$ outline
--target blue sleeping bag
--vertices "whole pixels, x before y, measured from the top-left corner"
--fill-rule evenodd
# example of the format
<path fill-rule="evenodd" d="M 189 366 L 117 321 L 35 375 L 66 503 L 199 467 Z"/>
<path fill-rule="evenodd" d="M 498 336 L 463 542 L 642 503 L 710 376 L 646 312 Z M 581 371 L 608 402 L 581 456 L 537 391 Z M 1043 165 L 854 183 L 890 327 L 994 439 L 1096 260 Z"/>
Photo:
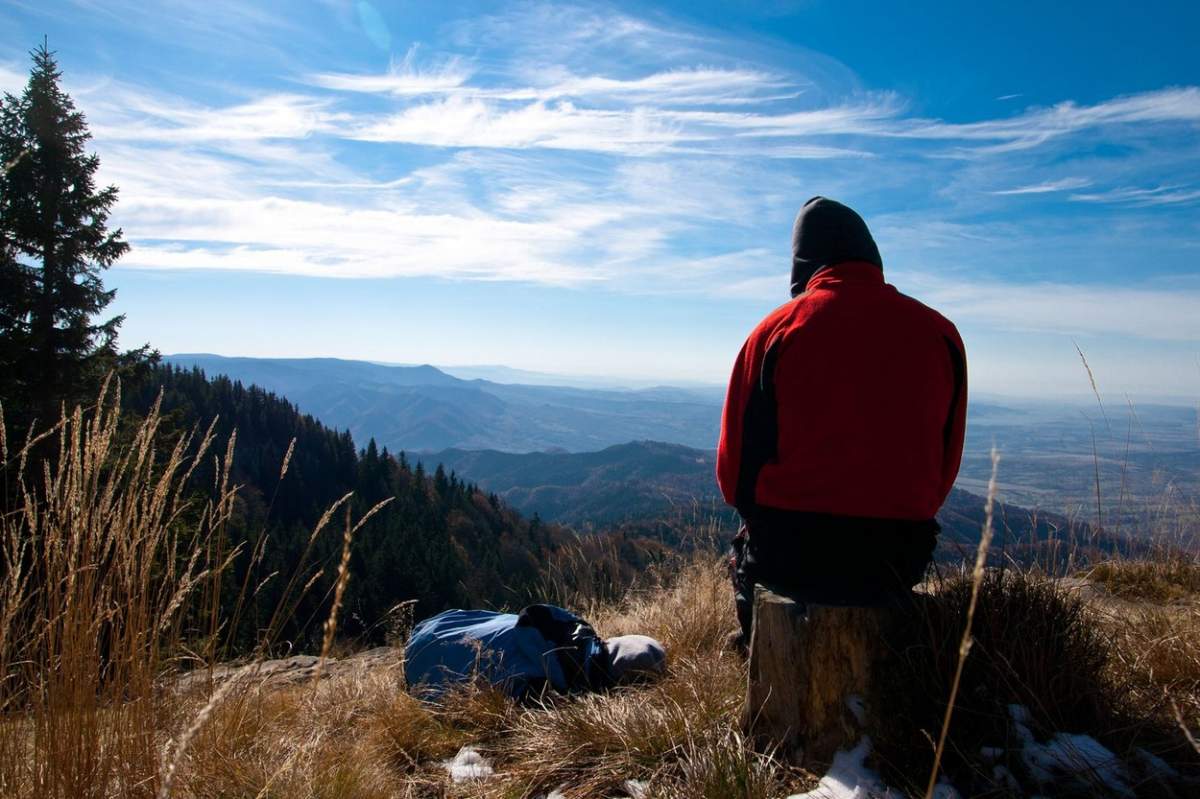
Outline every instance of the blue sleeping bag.
<path fill-rule="evenodd" d="M 421 622 L 415 626 L 405 648 L 405 676 L 409 690 L 422 698 L 435 699 L 453 684 L 469 681 L 478 675 L 518 700 L 540 693 L 548 687 L 562 694 L 601 688 L 605 684 L 604 645 L 590 625 L 565 609 L 550 605 L 532 605 L 517 614 L 477 610 L 449 610 Z"/>

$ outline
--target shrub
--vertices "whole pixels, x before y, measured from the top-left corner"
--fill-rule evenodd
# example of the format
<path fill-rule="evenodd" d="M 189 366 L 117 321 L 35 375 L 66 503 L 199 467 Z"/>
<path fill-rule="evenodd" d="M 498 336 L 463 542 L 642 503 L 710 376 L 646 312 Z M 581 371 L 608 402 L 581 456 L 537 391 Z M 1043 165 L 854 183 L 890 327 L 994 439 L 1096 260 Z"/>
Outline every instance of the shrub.
<path fill-rule="evenodd" d="M 988 570 L 983 577 L 972 630 L 973 645 L 966 660 L 943 769 L 961 789 L 973 792 L 1004 791 L 995 771 L 996 757 L 983 758 L 984 748 L 999 752 L 999 764 L 1020 775 L 1024 769 L 1019 747 L 1013 740 L 1011 704 L 1027 708 L 1035 733 L 1046 735 L 1058 731 L 1089 733 L 1122 755 L 1130 755 L 1138 744 L 1164 752 L 1164 717 L 1155 721 L 1135 701 L 1129 687 L 1137 674 L 1145 675 L 1147 670 L 1115 668 L 1127 645 L 1080 596 L 1055 580 L 1012 568 Z M 913 625 L 894 640 L 895 668 L 887 693 L 886 724 L 875 742 L 881 769 L 892 784 L 920 794 L 933 760 L 933 739 L 940 729 L 971 590 L 971 575 L 962 571 L 934 580 L 929 593 L 921 598 Z M 1152 683 L 1160 693 L 1164 683 L 1156 678 Z"/>

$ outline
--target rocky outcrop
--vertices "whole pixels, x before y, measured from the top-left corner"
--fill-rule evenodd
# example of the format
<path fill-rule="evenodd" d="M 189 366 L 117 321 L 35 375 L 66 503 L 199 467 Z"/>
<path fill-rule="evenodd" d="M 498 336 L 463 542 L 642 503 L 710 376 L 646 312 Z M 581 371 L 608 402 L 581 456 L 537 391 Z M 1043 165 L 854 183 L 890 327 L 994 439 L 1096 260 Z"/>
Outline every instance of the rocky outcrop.
<path fill-rule="evenodd" d="M 254 662 L 221 664 L 211 669 L 197 669 L 181 676 L 175 682 L 175 690 L 186 691 L 206 686 L 211 678 L 214 686 L 233 678 L 252 684 L 282 687 L 304 683 L 318 677 L 324 679 L 351 675 L 357 671 L 395 669 L 398 680 L 402 680 L 403 649 L 394 647 L 378 647 L 342 658 L 326 658 L 322 665 L 320 657 L 309 655 L 297 655 L 285 658 Z"/>

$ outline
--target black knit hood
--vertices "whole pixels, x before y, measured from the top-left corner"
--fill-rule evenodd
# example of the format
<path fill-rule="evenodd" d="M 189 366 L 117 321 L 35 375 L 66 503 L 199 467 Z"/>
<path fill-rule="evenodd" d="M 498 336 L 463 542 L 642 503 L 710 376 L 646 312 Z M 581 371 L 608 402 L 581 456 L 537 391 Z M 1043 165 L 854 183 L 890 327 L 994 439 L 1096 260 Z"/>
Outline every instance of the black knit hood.
<path fill-rule="evenodd" d="M 860 261 L 872 263 L 882 268 L 882 260 L 877 246 L 864 221 L 854 210 L 833 200 L 818 196 L 807 201 L 800 211 L 794 224 L 792 242 L 793 255 L 791 279 L 791 293 L 793 297 L 803 292 L 810 278 L 823 268 L 847 261 Z"/>

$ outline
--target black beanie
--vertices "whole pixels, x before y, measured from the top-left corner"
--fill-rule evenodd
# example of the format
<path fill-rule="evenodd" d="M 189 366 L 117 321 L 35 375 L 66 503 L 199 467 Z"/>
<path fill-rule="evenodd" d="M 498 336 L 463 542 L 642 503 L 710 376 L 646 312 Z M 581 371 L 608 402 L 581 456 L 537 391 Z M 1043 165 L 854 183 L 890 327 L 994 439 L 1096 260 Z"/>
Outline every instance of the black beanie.
<path fill-rule="evenodd" d="M 860 261 L 872 263 L 882 268 L 882 260 L 877 247 L 863 219 L 852 209 L 833 200 L 818 196 L 807 201 L 798 214 L 793 229 L 792 245 L 793 253 L 790 294 L 794 297 L 804 291 L 808 281 L 816 272 L 828 266 L 849 261 Z"/>

